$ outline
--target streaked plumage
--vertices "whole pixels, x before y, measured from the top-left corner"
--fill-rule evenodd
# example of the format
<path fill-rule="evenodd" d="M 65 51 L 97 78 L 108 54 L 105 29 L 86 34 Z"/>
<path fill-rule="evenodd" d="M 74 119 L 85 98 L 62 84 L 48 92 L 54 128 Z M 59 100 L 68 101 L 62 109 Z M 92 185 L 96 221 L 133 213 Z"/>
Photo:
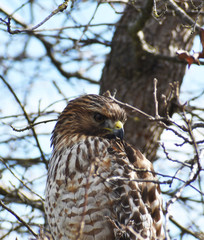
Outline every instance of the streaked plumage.
<path fill-rule="evenodd" d="M 85 95 L 69 102 L 59 118 L 53 132 L 52 139 L 53 153 L 50 162 L 46 190 L 45 210 L 47 215 L 51 232 L 55 240 L 74 240 L 79 239 L 84 240 L 121 239 L 119 240 L 136 239 L 163 239 L 162 234 L 161 199 L 159 186 L 155 182 L 156 178 L 153 172 L 152 164 L 137 150 L 122 140 L 122 125 L 126 120 L 126 113 L 110 96 L 89 95 Z"/>

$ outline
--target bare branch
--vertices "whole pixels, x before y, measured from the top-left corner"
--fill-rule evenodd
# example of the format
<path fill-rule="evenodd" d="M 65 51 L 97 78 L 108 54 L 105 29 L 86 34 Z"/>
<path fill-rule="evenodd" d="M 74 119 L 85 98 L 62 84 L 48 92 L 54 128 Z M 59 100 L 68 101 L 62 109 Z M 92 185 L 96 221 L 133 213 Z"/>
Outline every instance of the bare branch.
<path fill-rule="evenodd" d="M 190 25 L 193 29 L 192 28 L 193 33 L 195 29 L 197 31 L 199 32 L 203 29 L 187 14 L 182 8 L 177 5 L 175 1 L 171 0 L 162 0 L 165 2 L 172 8 L 175 12 L 185 23 Z"/>
<path fill-rule="evenodd" d="M 154 91 L 153 96 L 154 94 L 155 108 L 155 118 L 158 119 L 160 118 L 158 111 L 158 107 L 157 92 L 157 85 L 158 81 L 155 77 L 154 79 Z"/>
<path fill-rule="evenodd" d="M 32 193 L 38 197 L 43 201 L 45 200 L 40 196 L 40 195 L 35 192 L 24 183 L 21 179 L 16 176 L 16 175 L 11 169 L 5 162 L 4 159 L 0 158 L 0 160 L 12 174 L 22 185 Z"/>
<path fill-rule="evenodd" d="M 26 33 L 32 32 L 41 26 L 45 23 L 52 17 L 58 13 L 61 12 L 63 12 L 67 7 L 69 0 L 64 0 L 64 3 L 60 4 L 57 9 L 56 9 L 50 14 L 42 21 L 35 26 L 30 28 L 23 29 L 11 30 L 11 24 L 10 26 L 11 17 L 8 17 L 8 21 L 6 21 L 2 19 L 0 19 L 3 23 L 4 22 L 7 26 L 8 33 L 12 34 L 16 34 L 23 33 L 28 32 Z"/>
<path fill-rule="evenodd" d="M 25 221 L 12 210 L 9 208 L 0 200 L 0 204 L 3 208 L 9 212 L 14 216 L 15 216 L 17 220 L 23 224 L 23 226 L 25 226 L 29 231 L 30 232 L 36 237 L 37 237 L 37 235 L 30 227 Z"/>
<path fill-rule="evenodd" d="M 30 126 L 32 125 L 32 122 L 31 122 L 29 117 L 24 107 L 21 103 L 15 92 L 13 90 L 9 83 L 5 80 L 3 76 L 0 75 L 0 77 L 14 97 L 17 102 L 21 108 L 27 121 Z M 31 130 L 33 134 L 35 140 L 38 147 L 38 149 L 40 152 L 42 159 L 42 160 L 48 169 L 48 164 L 47 160 L 46 160 L 43 152 L 41 147 L 36 133 L 34 128 L 32 127 L 31 126 Z"/>

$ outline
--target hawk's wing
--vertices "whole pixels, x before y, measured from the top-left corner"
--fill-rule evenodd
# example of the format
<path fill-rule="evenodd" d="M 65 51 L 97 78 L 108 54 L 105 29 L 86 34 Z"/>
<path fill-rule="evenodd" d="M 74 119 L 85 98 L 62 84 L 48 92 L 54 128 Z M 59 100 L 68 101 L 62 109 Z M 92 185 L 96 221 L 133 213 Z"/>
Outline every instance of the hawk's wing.
<path fill-rule="evenodd" d="M 118 181 L 114 176 L 115 185 L 114 189 L 115 195 L 114 212 L 115 212 L 117 221 L 121 228 L 127 232 L 131 240 L 134 239 L 139 239 L 138 235 L 146 239 L 163 239 L 162 224 L 162 200 L 157 178 L 155 176 L 152 163 L 144 157 L 144 156 L 140 151 L 135 149 L 130 145 L 124 142 L 116 141 L 112 141 L 110 153 L 116 157 L 116 169 L 113 175 L 118 176 Z"/>

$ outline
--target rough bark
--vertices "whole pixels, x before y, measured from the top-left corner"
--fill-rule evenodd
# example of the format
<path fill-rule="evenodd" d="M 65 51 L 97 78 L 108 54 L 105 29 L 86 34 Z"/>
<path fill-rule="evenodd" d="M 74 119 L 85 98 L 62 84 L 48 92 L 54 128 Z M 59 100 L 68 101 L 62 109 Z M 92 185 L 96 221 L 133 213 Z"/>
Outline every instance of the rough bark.
<path fill-rule="evenodd" d="M 186 65 L 176 61 L 172 61 L 172 57 L 176 55 L 176 51 L 181 48 L 189 51 L 192 46 L 193 37 L 191 33 L 192 29 L 183 26 L 182 19 L 176 16 L 174 11 L 168 7 L 161 20 L 156 20 L 152 13 L 153 5 L 153 0 L 141 0 L 131 5 L 127 5 L 124 13 L 117 25 L 115 33 L 113 38 L 111 51 L 107 59 L 103 72 L 100 85 L 100 89 L 101 93 L 107 90 L 113 91 L 115 88 L 117 92 L 116 98 L 122 101 L 130 104 L 138 108 L 151 115 L 155 116 L 155 104 L 153 94 L 154 88 L 153 81 L 154 77 L 158 79 L 158 88 L 157 90 L 160 116 L 165 116 L 166 112 L 166 108 L 162 95 L 169 96 L 171 89 L 170 84 L 176 82 L 181 85 L 185 70 Z M 142 151 L 150 160 L 154 160 L 156 156 L 156 151 L 158 147 L 158 141 L 163 130 L 155 122 L 151 122 L 140 114 L 135 114 L 135 118 L 129 118 L 125 128 L 126 134 L 126 140 Z M 174 97 L 168 107 L 170 115 L 175 111 L 174 104 Z M 164 10 L 165 5 L 161 3 L 157 9 Z M 190 11 L 190 6 L 185 5 Z"/>

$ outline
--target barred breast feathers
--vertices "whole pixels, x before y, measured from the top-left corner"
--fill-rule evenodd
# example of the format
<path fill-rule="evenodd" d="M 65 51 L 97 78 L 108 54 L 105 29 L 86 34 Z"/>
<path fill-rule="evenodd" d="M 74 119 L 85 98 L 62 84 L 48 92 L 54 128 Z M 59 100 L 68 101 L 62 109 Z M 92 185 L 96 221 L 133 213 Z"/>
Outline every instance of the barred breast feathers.
<path fill-rule="evenodd" d="M 57 240 L 75 240 L 80 238 L 80 240 L 135 240 L 139 239 L 152 240 L 164 239 L 162 231 L 162 200 L 159 185 L 151 163 L 143 155 L 140 151 L 135 149 L 130 145 L 116 136 L 122 137 L 123 134 L 116 135 L 117 128 L 121 128 L 126 120 L 126 113 L 112 98 L 92 94 L 82 96 L 69 102 L 69 103 L 60 116 L 53 131 L 51 142 L 53 149 L 48 172 L 45 201 L 45 210 L 53 237 Z"/>

